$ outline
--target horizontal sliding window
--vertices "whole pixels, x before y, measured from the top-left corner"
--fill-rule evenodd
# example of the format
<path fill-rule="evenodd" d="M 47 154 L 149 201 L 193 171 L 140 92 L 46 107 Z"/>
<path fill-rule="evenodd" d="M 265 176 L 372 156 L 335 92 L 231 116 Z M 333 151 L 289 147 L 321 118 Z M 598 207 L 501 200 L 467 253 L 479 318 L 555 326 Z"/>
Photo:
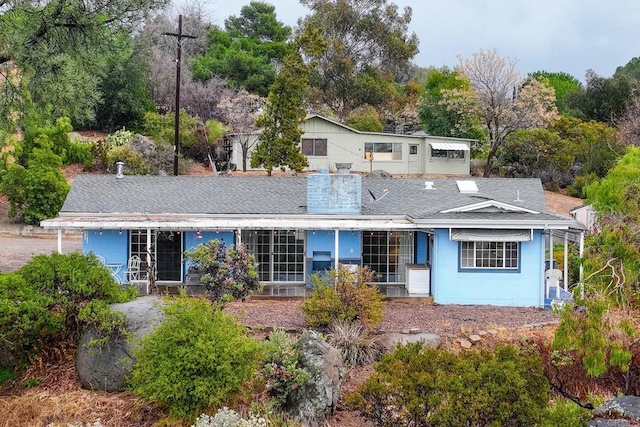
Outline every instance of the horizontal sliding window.
<path fill-rule="evenodd" d="M 364 145 L 365 159 L 370 160 L 378 161 L 393 160 L 402 160 L 402 143 L 365 143 Z"/>

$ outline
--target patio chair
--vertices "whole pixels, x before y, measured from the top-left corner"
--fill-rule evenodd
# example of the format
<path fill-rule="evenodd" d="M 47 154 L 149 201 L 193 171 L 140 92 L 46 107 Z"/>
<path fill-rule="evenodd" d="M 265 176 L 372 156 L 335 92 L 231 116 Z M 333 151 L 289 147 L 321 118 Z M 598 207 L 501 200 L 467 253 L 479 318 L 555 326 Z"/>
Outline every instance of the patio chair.
<path fill-rule="evenodd" d="M 130 283 L 136 281 L 140 281 L 140 273 L 141 259 L 138 255 L 134 255 L 129 258 L 126 269 L 124 272 L 125 281 L 126 279 Z"/>
<path fill-rule="evenodd" d="M 549 299 L 550 289 L 555 286 L 557 297 L 559 294 L 560 281 L 563 275 L 562 270 L 558 269 L 549 269 L 545 271 L 546 296 Z"/>

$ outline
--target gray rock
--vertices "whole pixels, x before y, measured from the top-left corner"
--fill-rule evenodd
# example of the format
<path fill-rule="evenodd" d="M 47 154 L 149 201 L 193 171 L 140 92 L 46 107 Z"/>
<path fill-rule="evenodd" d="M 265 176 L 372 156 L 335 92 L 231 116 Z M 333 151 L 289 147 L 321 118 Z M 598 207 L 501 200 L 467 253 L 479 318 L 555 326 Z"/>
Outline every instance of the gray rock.
<path fill-rule="evenodd" d="M 620 419 L 592 419 L 588 424 L 589 427 L 625 427 L 632 426 L 628 420 Z"/>
<path fill-rule="evenodd" d="M 439 348 L 442 344 L 442 340 L 438 335 L 427 333 L 386 333 L 381 339 L 381 343 L 386 350 L 391 351 L 399 344 L 403 345 L 416 342 L 423 341 L 426 347 L 431 348 Z"/>
<path fill-rule="evenodd" d="M 290 404 L 291 411 L 302 419 L 306 426 L 316 426 L 325 420 L 326 416 L 334 411 L 338 401 L 340 389 L 344 380 L 345 373 L 340 352 L 319 337 L 317 332 L 307 330 L 302 335 L 295 346 L 299 354 L 299 361 L 300 367 L 306 369 L 311 375 L 310 379 L 293 393 Z"/>
<path fill-rule="evenodd" d="M 111 392 L 124 390 L 134 362 L 132 351 L 138 341 L 151 333 L 164 317 L 161 308 L 161 298 L 157 296 L 144 296 L 130 302 L 112 305 L 110 309 L 126 314 L 126 329 L 130 337 L 117 337 L 102 347 L 90 346 L 91 341 L 99 336 L 95 329 L 89 329 L 82 335 L 76 356 L 76 369 L 81 383 L 84 388 L 102 390 Z"/>
<path fill-rule="evenodd" d="M 640 396 L 621 396 L 612 399 L 606 402 L 601 406 L 595 409 L 593 412 L 595 416 L 611 418 L 623 418 L 631 420 L 640 420 Z"/>
<path fill-rule="evenodd" d="M 147 159 L 151 157 L 156 148 L 156 143 L 151 139 L 140 134 L 135 134 L 131 141 L 127 144 L 132 150 L 137 152 L 145 158 Z"/>

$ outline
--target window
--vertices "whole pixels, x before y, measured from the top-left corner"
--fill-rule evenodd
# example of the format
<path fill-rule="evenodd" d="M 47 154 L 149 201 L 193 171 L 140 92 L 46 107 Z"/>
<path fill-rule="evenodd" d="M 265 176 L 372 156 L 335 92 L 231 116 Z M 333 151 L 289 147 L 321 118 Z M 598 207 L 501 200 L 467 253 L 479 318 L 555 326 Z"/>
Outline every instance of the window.
<path fill-rule="evenodd" d="M 432 147 L 431 154 L 432 158 L 455 159 L 464 159 L 465 155 L 463 150 L 454 150 L 440 149 L 436 149 Z"/>
<path fill-rule="evenodd" d="M 370 156 L 373 156 L 373 160 L 381 161 L 390 160 L 402 160 L 402 143 L 364 143 L 364 158 L 370 161 Z"/>
<path fill-rule="evenodd" d="M 265 282 L 304 282 L 304 232 L 291 230 L 250 230 L 242 232 L 242 241 L 250 252 L 254 254 L 258 263 L 258 270 L 259 280 Z"/>
<path fill-rule="evenodd" d="M 518 269 L 519 247 L 519 242 L 500 242 L 478 241 L 464 241 L 460 243 L 460 269 Z"/>
<path fill-rule="evenodd" d="M 327 139 L 310 139 L 304 138 L 301 145 L 302 149 L 302 154 L 306 156 L 327 156 Z"/>
<path fill-rule="evenodd" d="M 366 231 L 363 234 L 363 265 L 367 266 L 376 273 L 375 281 L 378 283 L 404 283 L 406 280 L 406 264 L 413 263 L 413 234 L 408 232 Z"/>
<path fill-rule="evenodd" d="M 143 261 L 140 268 L 140 280 L 147 280 L 147 230 L 130 231 L 130 250 L 129 257 L 136 255 Z M 156 235 L 155 231 L 151 230 L 151 255 L 155 258 Z"/>
<path fill-rule="evenodd" d="M 412 155 L 417 155 L 418 153 L 418 146 L 416 145 L 410 145 L 409 148 L 409 154 Z"/>

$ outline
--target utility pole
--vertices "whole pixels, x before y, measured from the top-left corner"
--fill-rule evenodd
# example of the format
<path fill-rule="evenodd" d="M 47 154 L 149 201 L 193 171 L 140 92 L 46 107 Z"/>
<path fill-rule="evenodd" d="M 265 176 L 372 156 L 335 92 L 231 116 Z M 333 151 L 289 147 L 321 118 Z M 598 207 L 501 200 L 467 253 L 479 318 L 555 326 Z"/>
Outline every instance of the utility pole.
<path fill-rule="evenodd" d="M 175 107 L 174 141 L 174 175 L 177 176 L 178 174 L 179 140 L 179 123 L 180 101 L 180 86 L 181 64 L 182 42 L 182 38 L 188 38 L 195 39 L 195 36 L 182 34 L 182 15 L 179 15 L 178 26 L 178 33 L 171 33 L 165 32 L 161 34 L 178 38 L 177 39 L 177 48 L 176 71 L 176 84 Z"/>

